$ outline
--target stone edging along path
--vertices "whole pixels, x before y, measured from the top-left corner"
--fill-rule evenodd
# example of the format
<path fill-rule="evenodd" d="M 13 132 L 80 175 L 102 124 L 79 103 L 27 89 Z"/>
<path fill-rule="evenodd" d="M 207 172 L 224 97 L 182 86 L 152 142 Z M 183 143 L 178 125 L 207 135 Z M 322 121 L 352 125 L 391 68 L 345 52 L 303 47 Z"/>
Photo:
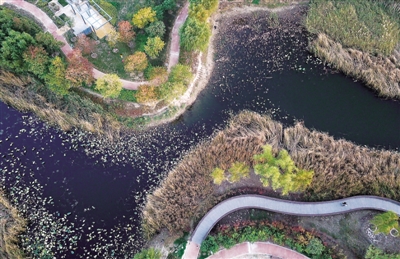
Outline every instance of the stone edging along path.
<path fill-rule="evenodd" d="M 23 0 L 0 0 L 0 5 L 5 3 L 13 5 L 30 13 L 45 27 L 48 32 L 52 34 L 54 38 L 64 43 L 64 47 L 61 47 L 62 52 L 66 55 L 70 54 L 73 50 L 62 35 L 60 31 L 51 19 L 41 9 L 34 5 L 30 3 Z M 174 65 L 178 64 L 179 52 L 180 52 L 179 37 L 179 30 L 185 21 L 188 15 L 188 10 L 189 2 L 186 2 L 182 9 L 180 11 L 176 19 L 172 30 L 168 64 L 168 72 Z M 149 82 L 144 81 L 140 82 L 131 81 L 120 79 L 123 85 L 123 88 L 131 90 L 137 90 L 139 86 Z M 97 79 L 105 75 L 104 73 L 94 68 L 93 69 L 93 75 L 95 79 Z"/>
<path fill-rule="evenodd" d="M 197 258 L 201 244 L 218 221 L 227 215 L 235 211 L 248 208 L 254 208 L 266 210 L 285 214 L 301 216 L 322 216 L 346 213 L 358 210 L 369 209 L 384 211 L 392 211 L 400 215 L 400 202 L 376 196 L 356 196 L 338 200 L 319 202 L 299 202 L 279 199 L 258 195 L 241 195 L 223 201 L 211 209 L 200 221 L 188 241 L 183 258 L 186 259 Z M 343 201 L 347 203 L 347 206 L 342 206 Z"/>

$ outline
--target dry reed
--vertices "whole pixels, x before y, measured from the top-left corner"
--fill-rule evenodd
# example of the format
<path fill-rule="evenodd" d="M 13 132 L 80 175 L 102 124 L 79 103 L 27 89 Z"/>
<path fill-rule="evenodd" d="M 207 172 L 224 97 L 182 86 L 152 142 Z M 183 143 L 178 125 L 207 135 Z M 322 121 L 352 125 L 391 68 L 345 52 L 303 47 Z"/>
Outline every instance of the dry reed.
<path fill-rule="evenodd" d="M 4 70 L 0 70 L 0 100 L 5 103 L 21 111 L 25 112 L 29 111 L 34 113 L 43 120 L 53 125 L 59 126 L 62 130 L 67 131 L 75 127 L 81 129 L 99 134 L 105 134 L 114 135 L 119 133 L 121 129 L 121 124 L 108 114 L 91 111 L 92 107 L 87 108 L 86 114 L 82 113 L 84 106 L 90 101 L 81 101 L 85 98 L 83 96 L 80 101 L 76 99 L 71 102 L 67 100 L 59 97 L 49 96 L 45 96 L 41 93 L 45 91 L 43 86 L 38 87 L 33 85 L 40 85 L 29 77 L 20 76 Z M 68 111 L 74 109 L 75 115 Z M 76 102 L 79 102 L 80 107 L 77 107 Z"/>
<path fill-rule="evenodd" d="M 380 96 L 392 98 L 400 99 L 400 59 L 397 51 L 395 50 L 391 56 L 385 57 L 380 55 L 376 56 L 351 48 L 345 48 L 339 43 L 334 41 L 321 32 L 316 39 L 310 43 L 310 49 L 315 55 L 332 64 L 338 69 L 349 75 L 361 80 L 367 84 L 371 88 L 377 91 Z"/>
<path fill-rule="evenodd" d="M 314 170 L 314 179 L 306 191 L 306 199 L 313 200 L 331 199 L 360 194 L 371 194 L 400 200 L 400 154 L 394 151 L 374 150 L 358 146 L 348 141 L 335 139 L 324 133 L 309 130 L 299 122 L 293 127 L 283 129 L 283 125 L 265 116 L 246 111 L 231 119 L 226 129 L 216 134 L 212 140 L 201 143 L 178 164 L 155 192 L 147 197 L 147 202 L 143 210 L 143 228 L 149 237 L 164 227 L 173 232 L 188 230 L 193 219 L 201 217 L 218 201 L 219 197 L 214 188 L 213 180 L 210 174 L 215 167 L 226 169 L 234 162 L 239 161 L 253 166 L 253 155 L 262 152 L 262 146 L 269 143 L 275 150 L 286 149 L 290 154 L 297 167 L 309 170 Z"/>
<path fill-rule="evenodd" d="M 26 221 L 20 216 L 18 212 L 8 201 L 4 196 L 4 195 L 0 190 L 0 258 L 9 259 L 21 259 L 25 257 L 18 245 L 19 242 L 18 235 L 24 231 L 26 226 Z"/>

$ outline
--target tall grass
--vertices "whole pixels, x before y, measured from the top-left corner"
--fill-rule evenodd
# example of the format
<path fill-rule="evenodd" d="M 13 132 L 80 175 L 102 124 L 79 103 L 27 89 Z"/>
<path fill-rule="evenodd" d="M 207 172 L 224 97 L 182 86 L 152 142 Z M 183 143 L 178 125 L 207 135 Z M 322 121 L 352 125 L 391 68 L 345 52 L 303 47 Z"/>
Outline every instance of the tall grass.
<path fill-rule="evenodd" d="M 191 219 L 200 217 L 219 200 L 211 173 L 217 166 L 226 171 L 236 160 L 254 167 L 253 156 L 262 152 L 262 146 L 269 143 L 275 151 L 286 148 L 297 167 L 309 170 L 314 170 L 314 177 L 311 185 L 306 189 L 306 200 L 317 200 L 332 199 L 360 194 L 371 194 L 400 200 L 400 153 L 391 151 L 374 150 L 358 146 L 348 141 L 335 139 L 324 133 L 309 130 L 299 123 L 292 127 L 284 129 L 281 123 L 274 121 L 267 117 L 250 112 L 243 112 L 231 119 L 225 130 L 219 132 L 211 140 L 201 143 L 186 156 L 169 174 L 160 187 L 147 197 L 147 202 L 143 210 L 143 228 L 149 237 L 162 228 L 166 228 L 172 232 L 182 231 L 190 229 Z"/>
<path fill-rule="evenodd" d="M 312 0 L 305 22 L 308 31 L 319 36 L 310 43 L 310 50 L 317 56 L 331 63 L 338 69 L 345 73 L 363 81 L 370 87 L 378 92 L 379 96 L 400 99 L 400 3 L 395 0 L 347 0 L 343 1 L 321 0 Z"/>
<path fill-rule="evenodd" d="M 43 120 L 53 125 L 59 126 L 63 130 L 67 131 L 75 127 L 84 130 L 100 134 L 108 133 L 112 132 L 116 134 L 120 131 L 122 126 L 113 116 L 112 112 L 108 111 L 108 107 L 104 104 L 100 105 L 85 97 L 83 92 L 72 92 L 65 96 L 61 97 L 56 95 L 45 86 L 31 78 L 13 74 L 4 70 L 0 70 L 0 100 L 12 106 L 21 111 L 30 111 L 34 113 Z"/>
<path fill-rule="evenodd" d="M 0 191 L 0 258 L 17 259 L 21 259 L 25 257 L 18 245 L 19 243 L 18 235 L 24 231 L 27 223 L 19 214 L 18 212 L 9 202 L 4 196 L 4 192 Z"/>
<path fill-rule="evenodd" d="M 382 1 L 360 0 L 332 1 L 330 0 L 313 0 L 310 4 L 310 8 L 306 20 L 306 26 L 309 31 L 313 33 L 324 33 L 330 36 L 334 40 L 339 42 L 346 47 L 350 47 L 374 54 L 380 54 L 387 55 L 391 54 L 396 46 L 400 41 L 400 21 L 399 14 L 395 12 L 391 12 L 389 5 L 384 5 Z"/>
<path fill-rule="evenodd" d="M 375 90 L 380 96 L 400 99 L 400 59 L 398 59 L 393 55 L 389 57 L 375 56 L 369 54 L 355 49 L 347 48 L 343 48 L 341 44 L 332 40 L 326 35 L 321 33 L 310 45 L 310 49 L 315 55 L 332 64 L 338 69 L 349 75 L 364 81 L 366 85 Z"/>

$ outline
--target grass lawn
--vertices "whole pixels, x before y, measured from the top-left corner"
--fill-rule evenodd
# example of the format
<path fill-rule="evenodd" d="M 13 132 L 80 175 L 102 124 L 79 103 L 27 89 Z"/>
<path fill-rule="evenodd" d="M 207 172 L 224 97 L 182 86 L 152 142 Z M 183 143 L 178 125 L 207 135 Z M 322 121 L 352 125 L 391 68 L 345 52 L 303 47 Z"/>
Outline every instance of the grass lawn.
<path fill-rule="evenodd" d="M 134 53 L 125 43 L 117 43 L 115 47 L 118 49 L 118 53 L 113 53 L 112 49 L 107 43 L 105 39 L 102 39 L 98 45 L 95 52 L 98 56 L 96 58 L 92 58 L 89 54 L 85 57 L 99 70 L 105 73 L 109 73 L 116 74 L 121 78 L 130 80 L 129 74 L 125 72 L 124 67 L 123 59 Z"/>
<path fill-rule="evenodd" d="M 136 90 L 132 90 L 122 89 L 122 90 L 118 98 L 119 99 L 124 101 L 133 102 L 137 102 L 136 97 Z"/>

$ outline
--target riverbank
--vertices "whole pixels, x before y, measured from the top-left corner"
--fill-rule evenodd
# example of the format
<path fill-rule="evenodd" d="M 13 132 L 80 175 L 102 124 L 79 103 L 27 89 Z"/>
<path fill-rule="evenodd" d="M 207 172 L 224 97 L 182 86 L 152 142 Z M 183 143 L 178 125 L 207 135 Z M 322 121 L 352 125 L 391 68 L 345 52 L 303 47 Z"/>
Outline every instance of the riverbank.
<path fill-rule="evenodd" d="M 305 24 L 308 31 L 316 35 L 315 39 L 310 41 L 309 49 L 318 57 L 331 64 L 337 69 L 354 78 L 363 82 L 380 96 L 385 98 L 400 99 L 400 20 L 399 16 L 400 4 L 393 1 L 369 1 L 359 0 L 339 2 L 325 0 L 323 1 L 311 1 Z"/>
<path fill-rule="evenodd" d="M 261 152 L 262 148 L 265 144 L 271 145 L 275 151 L 287 149 L 297 167 L 314 171 L 314 177 L 310 186 L 302 193 L 295 193 L 283 198 L 295 200 L 316 201 L 327 200 L 363 194 L 367 194 L 390 198 L 399 201 L 400 197 L 400 181 L 398 171 L 400 167 L 400 154 L 394 151 L 376 150 L 356 145 L 348 141 L 335 139 L 324 133 L 310 130 L 300 123 L 292 127 L 285 128 L 282 124 L 267 117 L 250 112 L 243 112 L 231 119 L 225 130 L 218 132 L 212 140 L 200 144 L 191 152 L 170 172 L 160 187 L 147 197 L 147 202 L 143 212 L 143 228 L 150 236 L 164 228 L 173 233 L 180 231 L 190 231 L 194 223 L 204 215 L 214 205 L 232 195 L 240 193 L 258 193 L 275 197 L 284 197 L 279 193 L 261 185 L 259 176 L 251 172 L 250 177 L 235 183 L 226 182 L 220 185 L 215 185 L 210 175 L 216 166 L 226 170 L 237 160 L 253 167 L 253 156 Z"/>
<path fill-rule="evenodd" d="M 19 214 L 17 210 L 13 207 L 5 197 L 4 193 L 0 191 L 0 258 L 17 259 L 21 259 L 25 258 L 25 257 L 19 246 L 20 241 L 18 237 L 20 233 L 24 232 L 27 223 Z"/>

